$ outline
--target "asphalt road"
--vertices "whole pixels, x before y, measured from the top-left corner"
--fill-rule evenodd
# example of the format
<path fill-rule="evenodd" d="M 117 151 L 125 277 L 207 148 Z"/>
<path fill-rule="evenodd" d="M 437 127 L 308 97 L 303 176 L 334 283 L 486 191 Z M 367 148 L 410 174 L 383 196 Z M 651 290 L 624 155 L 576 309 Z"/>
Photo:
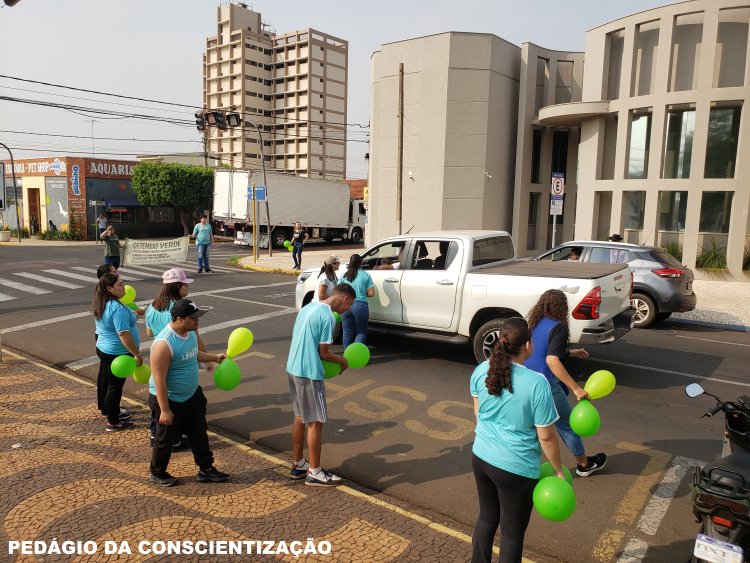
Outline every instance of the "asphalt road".
<path fill-rule="evenodd" d="M 747 363 L 750 335 L 666 322 L 653 330 L 633 331 L 614 345 L 588 348 L 592 358 L 570 362 L 571 372 L 582 381 L 596 369 L 609 369 L 617 376 L 618 386 L 613 394 L 595 403 L 602 417 L 602 430 L 596 437 L 585 440 L 589 455 L 604 450 L 610 457 L 605 471 L 574 481 L 578 503 L 576 512 L 567 522 L 551 524 L 534 515 L 527 536 L 528 556 L 537 561 L 619 560 L 668 561 L 687 560 L 697 529 L 690 510 L 691 463 L 715 458 L 721 450 L 722 420 L 698 418 L 712 404 L 706 396 L 688 400 L 683 391 L 686 384 L 700 381 L 707 390 L 727 399 L 750 393 Z M 478 510 L 470 464 L 474 422 L 467 382 L 474 366 L 470 349 L 371 337 L 372 357 L 370 364 L 328 382 L 330 422 L 325 426 L 323 463 L 351 481 L 444 516 L 446 523 L 470 534 Z M 295 315 L 293 296 L 295 281 L 292 277 L 230 269 L 224 264 L 221 272 L 197 275 L 190 294 L 199 305 L 213 308 L 201 320 L 202 337 L 212 351 L 224 350 L 228 334 L 237 326 L 248 326 L 255 334 L 255 344 L 238 361 L 244 375 L 241 385 L 231 392 L 216 390 L 209 375 L 203 375 L 203 386 L 209 401 L 210 424 L 276 451 L 289 452 L 291 412 L 284 369 Z M 97 364 L 94 354 L 93 320 L 88 310 L 101 247 L 0 247 L 0 323 L 3 344 L 95 380 Z M 138 293 L 138 302 L 150 301 L 159 290 L 159 268 L 123 270 Z M 223 243 L 213 252 L 212 266 L 222 266 L 221 258 L 247 251 Z M 128 381 L 125 393 L 144 399 L 148 389 Z M 145 418 L 134 433 L 136 439 L 148 439 Z M 573 468 L 573 458 L 564 451 L 563 462 Z M 18 289 L 17 283 L 27 283 L 26 291 Z M 142 341 L 148 340 L 142 327 Z"/>

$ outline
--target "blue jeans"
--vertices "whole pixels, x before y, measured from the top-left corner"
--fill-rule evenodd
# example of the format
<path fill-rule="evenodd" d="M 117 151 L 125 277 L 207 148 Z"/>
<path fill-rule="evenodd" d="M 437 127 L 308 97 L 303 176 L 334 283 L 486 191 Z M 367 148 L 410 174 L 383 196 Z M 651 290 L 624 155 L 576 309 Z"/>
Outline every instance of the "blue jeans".
<path fill-rule="evenodd" d="M 197 264 L 199 269 L 209 269 L 209 264 L 208 257 L 210 244 L 196 244 L 197 254 Z"/>
<path fill-rule="evenodd" d="M 557 382 L 552 382 L 551 386 L 554 403 L 557 411 L 560 418 L 555 423 L 555 427 L 559 435 L 566 446 L 574 456 L 578 457 L 585 454 L 585 448 L 579 435 L 572 431 L 569 421 L 572 409 L 561 383 Z"/>
<path fill-rule="evenodd" d="M 367 335 L 367 328 L 369 316 L 369 307 L 366 301 L 355 300 L 349 310 L 342 315 L 343 343 L 344 348 L 354 342 L 364 343 Z"/>
<path fill-rule="evenodd" d="M 301 258 L 304 246 L 303 244 L 297 243 L 293 243 L 293 252 L 292 252 L 295 268 L 301 268 Z"/>

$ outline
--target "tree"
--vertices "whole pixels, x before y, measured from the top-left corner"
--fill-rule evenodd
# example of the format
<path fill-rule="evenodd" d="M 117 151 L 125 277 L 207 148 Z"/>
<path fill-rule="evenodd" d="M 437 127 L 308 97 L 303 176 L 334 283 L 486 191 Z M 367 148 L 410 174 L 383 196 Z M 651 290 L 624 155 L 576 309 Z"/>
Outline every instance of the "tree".
<path fill-rule="evenodd" d="M 190 234 L 188 220 L 195 207 L 202 203 L 207 203 L 212 201 L 214 178 L 212 169 L 205 167 L 172 163 L 150 162 L 141 162 L 136 165 L 132 180 L 132 188 L 138 200 L 142 205 L 151 206 L 165 206 L 176 207 L 179 211 L 185 235 Z"/>

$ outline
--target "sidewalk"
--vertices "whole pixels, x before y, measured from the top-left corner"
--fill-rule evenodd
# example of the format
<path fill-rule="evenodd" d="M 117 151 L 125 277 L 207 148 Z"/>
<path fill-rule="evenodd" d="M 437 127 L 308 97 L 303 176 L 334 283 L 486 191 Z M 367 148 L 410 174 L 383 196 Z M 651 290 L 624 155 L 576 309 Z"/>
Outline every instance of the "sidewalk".
<path fill-rule="evenodd" d="M 136 429 L 119 433 L 104 433 L 101 415 L 96 410 L 93 384 L 6 351 L 0 364 L 0 486 L 3 492 L 0 502 L 0 548 L 11 560 L 132 561 L 160 555 L 169 541 L 177 551 L 169 560 L 232 561 L 256 560 L 260 549 L 273 560 L 372 562 L 401 561 L 467 561 L 471 552 L 471 537 L 345 485 L 332 490 L 308 487 L 287 477 L 290 463 L 210 431 L 209 437 L 218 468 L 231 474 L 229 483 L 205 484 L 195 482 L 196 469 L 190 451 L 175 452 L 170 463 L 170 472 L 181 480 L 176 487 L 162 488 L 149 483 L 148 411 L 145 405 L 123 397 L 123 405 L 133 412 Z M 31 542 L 28 549 L 43 548 L 49 552 L 21 555 L 21 541 Z M 63 546 L 65 541 L 74 555 L 54 555 L 53 546 Z M 106 547 L 124 546 L 132 553 L 106 554 Z M 241 549 L 240 554 L 228 555 L 231 546 Z M 322 554 L 330 543 L 330 555 Z"/>

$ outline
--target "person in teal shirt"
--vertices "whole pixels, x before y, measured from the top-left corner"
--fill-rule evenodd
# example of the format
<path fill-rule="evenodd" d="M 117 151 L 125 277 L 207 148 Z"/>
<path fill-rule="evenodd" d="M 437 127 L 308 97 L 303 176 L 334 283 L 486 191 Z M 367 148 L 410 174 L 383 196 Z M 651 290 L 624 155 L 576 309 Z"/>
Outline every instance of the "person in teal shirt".
<path fill-rule="evenodd" d="M 347 267 L 347 271 L 339 281 L 339 284 L 347 284 L 354 288 L 357 298 L 352 306 L 342 317 L 343 342 L 344 348 L 354 342 L 364 343 L 366 339 L 369 315 L 368 297 L 374 297 L 374 284 L 369 273 L 361 269 L 362 263 L 362 257 L 358 254 L 353 254 L 350 258 Z"/>
<path fill-rule="evenodd" d="M 523 363 L 532 353 L 531 332 L 526 321 L 519 317 L 507 319 L 500 332 L 500 337 L 489 359 L 478 366 L 471 375 L 470 386 L 476 418 L 475 439 L 472 451 L 472 465 L 478 493 L 480 509 L 472 540 L 472 562 L 490 562 L 493 542 L 499 524 L 501 532 L 501 562 L 521 562 L 524 537 L 533 504 L 533 492 L 540 474 L 540 459 L 542 450 L 559 477 L 564 477 L 554 424 L 558 417 L 549 383 L 543 375 L 523 367 Z"/>
<path fill-rule="evenodd" d="M 208 218 L 205 214 L 200 217 L 200 223 L 195 225 L 193 233 L 190 238 L 196 238 L 196 251 L 197 257 L 198 273 L 207 272 L 212 272 L 209 266 L 209 262 L 208 258 L 209 252 L 209 247 L 214 246 L 214 237 L 211 226 L 208 222 Z"/>
<path fill-rule="evenodd" d="M 295 321 L 289 355 L 286 368 L 291 400 L 294 414 L 292 433 L 294 460 L 290 473 L 291 479 L 305 479 L 305 486 L 335 486 L 341 484 L 341 478 L 322 468 L 321 463 L 322 433 L 323 425 L 327 420 L 327 407 L 322 360 L 340 364 L 342 373 L 348 366 L 346 359 L 331 352 L 329 348 L 333 340 L 332 334 L 335 323 L 333 312 L 343 314 L 350 308 L 356 296 L 353 288 L 348 285 L 336 285 L 331 296 L 322 301 L 310 303 L 301 309 Z M 309 452 L 309 462 L 303 458 L 305 436 Z"/>

